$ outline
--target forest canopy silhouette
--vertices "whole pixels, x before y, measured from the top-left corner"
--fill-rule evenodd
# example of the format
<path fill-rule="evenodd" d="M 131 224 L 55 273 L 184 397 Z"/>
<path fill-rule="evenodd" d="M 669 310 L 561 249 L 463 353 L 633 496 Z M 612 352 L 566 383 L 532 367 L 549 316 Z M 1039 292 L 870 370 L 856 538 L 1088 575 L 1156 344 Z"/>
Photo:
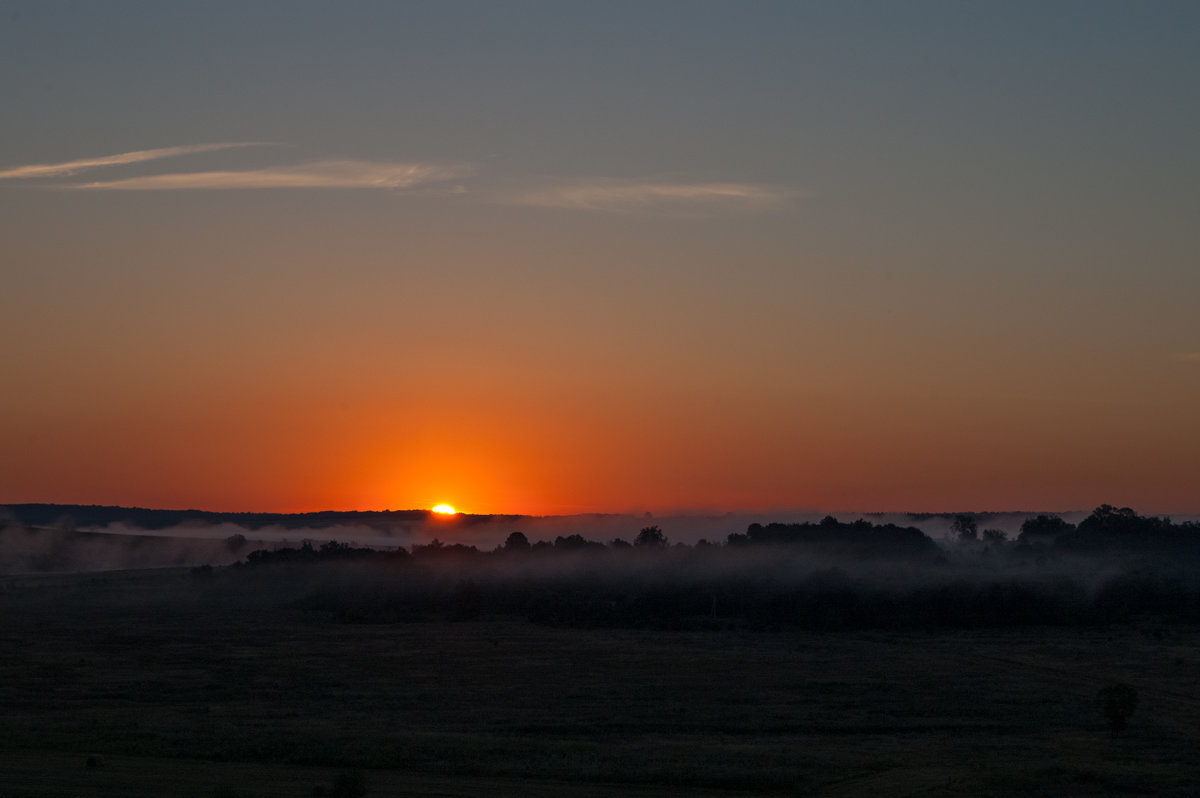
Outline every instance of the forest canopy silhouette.
<path fill-rule="evenodd" d="M 335 542 L 254 550 L 222 576 L 233 580 L 303 581 L 307 587 L 298 605 L 314 614 L 345 622 L 394 622 L 441 618 L 460 620 L 519 615 L 535 623 L 571 627 L 694 629 L 848 629 L 1102 624 L 1146 617 L 1200 622 L 1200 525 L 1141 516 L 1130 509 L 1102 505 L 1076 526 L 1048 514 L 1029 518 L 1014 541 L 1000 534 L 970 536 L 960 524 L 960 539 L 938 543 L 917 528 L 857 520 L 846 524 L 831 516 L 815 523 L 752 525 L 722 541 L 671 545 L 665 531 L 649 525 L 628 540 L 594 541 L 577 534 L 532 542 L 518 530 L 493 550 L 437 541 L 384 551 Z"/>
<path fill-rule="evenodd" d="M 809 629 L 972 627 L 1109 623 L 1145 616 L 1200 622 L 1200 524 L 1140 515 L 1130 508 L 1102 505 L 1075 525 L 1056 515 L 1028 516 L 1012 541 L 1004 531 L 978 528 L 981 516 L 961 514 L 952 518 L 950 539 L 936 541 L 917 527 L 826 517 L 817 522 L 752 524 L 722 540 L 672 544 L 667 531 L 654 524 L 604 542 L 576 533 L 536 541 L 517 529 L 492 549 L 438 540 L 379 549 L 335 540 L 258 548 L 241 533 L 209 541 L 77 531 L 72 521 L 38 527 L 52 511 L 39 504 L 26 514 L 12 507 L 0 535 L 3 569 L 11 573 L 81 570 L 82 559 L 116 568 L 189 566 L 197 577 L 285 587 L 304 610 L 339 621 L 373 622 L 518 616 L 543 625 L 693 629 L 799 627 Z M 320 535 L 320 521 L 345 521 L 344 514 L 289 519 L 304 534 Z M 148 520 L 166 525 L 176 518 L 166 511 L 148 511 Z"/>

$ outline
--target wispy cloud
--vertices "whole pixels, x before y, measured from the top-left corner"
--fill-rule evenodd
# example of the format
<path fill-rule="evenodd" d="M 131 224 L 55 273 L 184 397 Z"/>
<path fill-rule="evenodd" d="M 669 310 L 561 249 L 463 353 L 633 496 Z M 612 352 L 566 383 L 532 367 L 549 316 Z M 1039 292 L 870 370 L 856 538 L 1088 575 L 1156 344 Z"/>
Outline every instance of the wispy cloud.
<path fill-rule="evenodd" d="M 473 170 L 463 164 L 326 159 L 298 164 L 249 169 L 161 173 L 89 182 L 53 182 L 46 185 L 72 190 L 155 191 L 181 190 L 306 189 L 405 189 L 459 179 Z M 684 214 L 734 210 L 763 210 L 803 195 L 795 190 L 750 183 L 717 182 L 703 183 L 596 178 L 547 182 L 490 195 L 493 200 L 511 204 L 601 212 Z M 259 142 L 226 142 L 148 149 L 52 164 L 33 164 L 0 170 L 0 180 L 63 177 L 94 169 L 156 161 L 161 159 L 263 144 Z M 465 191 L 460 185 L 451 191 Z"/>
<path fill-rule="evenodd" d="M 0 179 L 22 179 L 52 177 L 70 175 L 83 171 L 104 167 L 123 165 L 219 150 L 260 145 L 256 142 L 230 142 L 182 146 L 134 151 L 93 158 L 82 159 L 54 164 L 37 164 L 14 167 L 0 172 Z"/>
<path fill-rule="evenodd" d="M 69 188 L 97 190 L 218 190 L 296 188 L 409 188 L 423 184 L 456 179 L 467 173 L 469 167 L 449 164 L 376 162 L 353 160 L 326 160 L 297 165 L 233 171 L 210 171 L 154 175 L 73 185 Z"/>
<path fill-rule="evenodd" d="M 506 198 L 511 202 L 534 206 L 595 211 L 625 212 L 716 209 L 721 208 L 762 209 L 778 205 L 799 195 L 797 191 L 746 183 L 682 183 L 603 179 L 590 179 L 518 192 Z"/>
<path fill-rule="evenodd" d="M 1185 352 L 1177 353 L 1172 356 L 1173 360 L 1192 363 L 1196 363 L 1200 364 L 1200 351 L 1194 351 L 1192 352 Z"/>

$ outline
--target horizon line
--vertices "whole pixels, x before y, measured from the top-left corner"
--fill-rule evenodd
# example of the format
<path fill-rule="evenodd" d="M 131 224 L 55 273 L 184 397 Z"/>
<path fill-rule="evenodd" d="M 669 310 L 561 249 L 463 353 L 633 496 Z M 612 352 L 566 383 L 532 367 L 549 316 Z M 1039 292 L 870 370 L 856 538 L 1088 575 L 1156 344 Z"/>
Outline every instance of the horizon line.
<path fill-rule="evenodd" d="M 629 517 L 650 520 L 658 518 L 717 518 L 725 516 L 779 514 L 828 516 L 851 515 L 870 516 L 891 515 L 920 516 L 924 515 L 937 516 L 970 515 L 975 516 L 1016 514 L 1067 514 L 1091 512 L 1096 509 L 1079 507 L 1064 509 L 1029 508 L 1014 509 L 872 510 L 845 508 L 830 509 L 810 506 L 793 508 L 738 508 L 727 510 L 699 508 L 683 508 L 657 511 L 645 510 L 583 510 L 565 513 L 508 512 L 502 511 L 481 512 L 461 510 L 449 518 L 441 519 L 443 523 L 453 517 L 462 516 L 479 518 L 496 517 L 529 518 L 567 518 L 585 516 Z M 76 507 L 87 508 L 139 510 L 157 512 L 186 513 L 202 513 L 212 515 L 289 515 L 352 514 L 414 513 L 433 514 L 432 508 L 414 508 L 287 510 L 257 510 L 203 509 L 199 507 L 177 507 L 147 506 L 136 504 L 108 504 L 42 501 L 0 501 L 0 510 L 12 506 Z M 1200 514 L 1200 509 L 1178 511 L 1184 514 Z M 1152 515 L 1171 515 L 1153 511 Z"/>

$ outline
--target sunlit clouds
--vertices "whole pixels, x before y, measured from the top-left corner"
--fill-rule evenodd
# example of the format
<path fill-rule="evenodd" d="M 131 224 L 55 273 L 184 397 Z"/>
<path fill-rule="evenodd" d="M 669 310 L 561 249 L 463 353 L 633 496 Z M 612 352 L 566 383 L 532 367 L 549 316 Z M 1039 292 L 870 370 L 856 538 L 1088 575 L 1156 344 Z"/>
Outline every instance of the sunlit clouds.
<path fill-rule="evenodd" d="M 695 183 L 623 180 L 598 178 L 542 187 L 514 193 L 506 199 L 514 203 L 541 207 L 625 213 L 649 211 L 735 209 L 764 209 L 774 207 L 798 196 L 798 192 L 781 188 L 745 183 Z"/>
<path fill-rule="evenodd" d="M 53 501 L 232 510 L 429 509 L 445 501 L 463 513 L 719 512 L 768 508 L 930 511 L 1087 509 L 1105 502 L 1149 513 L 1193 511 L 1200 482 L 1200 278 L 1197 31 L 1200 3 L 1121 4 L 943 3 L 808 3 L 528 3 L 305 3 L 297 14 L 268 3 L 62 3 L 24 1 L 0 23 L 0 253 L 0 374 L 0 502 Z"/>
<path fill-rule="evenodd" d="M 50 179 L 45 185 L 64 189 L 132 191 L 287 189 L 407 189 L 450 181 L 460 181 L 477 171 L 467 163 L 341 159 L 325 159 L 256 168 L 205 170 L 147 174 L 86 182 L 67 182 L 52 180 L 99 168 L 125 166 L 174 157 L 252 146 L 255 142 L 232 142 L 157 148 L 58 163 L 20 166 L 0 172 L 0 179 Z M 545 180 L 510 174 L 507 189 L 487 191 L 482 195 L 498 203 L 546 208 L 617 213 L 682 213 L 767 210 L 802 196 L 801 192 L 782 187 L 738 182 L 693 182 L 600 178 Z M 461 181 L 446 190 L 457 195 L 472 193 Z"/>
<path fill-rule="evenodd" d="M 0 179 L 24 179 L 68 176 L 84 171 L 105 167 L 117 166 L 241 147 L 259 146 L 258 142 L 229 142 L 169 147 L 134 151 L 93 158 L 87 158 L 53 164 L 35 164 L 15 167 L 0 172 Z"/>
<path fill-rule="evenodd" d="M 381 188 L 404 189 L 432 183 L 460 180 L 473 172 L 472 167 L 463 164 L 401 163 L 354 160 L 326 160 L 294 165 L 245 170 L 209 171 L 163 174 L 68 185 L 69 188 L 96 190 L 149 190 L 307 188 Z M 792 190 L 742 183 L 674 183 L 595 179 L 545 187 L 518 189 L 491 195 L 502 203 L 552 208 L 625 213 L 713 210 L 722 209 L 758 210 L 776 207 L 800 194 Z M 469 189 L 460 183 L 452 188 L 452 194 L 467 194 Z"/>
<path fill-rule="evenodd" d="M 294 188 L 307 189 L 332 188 L 336 189 L 373 188 L 400 189 L 460 178 L 470 170 L 465 166 L 421 163 L 400 163 L 353 160 L 326 160 L 296 165 L 232 171 L 209 171 L 143 176 L 117 180 L 79 184 L 71 187 L 83 189 L 128 190 L 184 190 L 195 189 L 218 190 Z"/>

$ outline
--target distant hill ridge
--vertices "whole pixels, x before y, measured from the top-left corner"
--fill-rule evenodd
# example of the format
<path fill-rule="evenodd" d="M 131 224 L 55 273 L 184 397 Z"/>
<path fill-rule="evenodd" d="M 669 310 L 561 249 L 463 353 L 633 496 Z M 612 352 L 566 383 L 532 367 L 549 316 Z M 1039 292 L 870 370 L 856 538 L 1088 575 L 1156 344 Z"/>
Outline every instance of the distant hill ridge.
<path fill-rule="evenodd" d="M 0 505 L 0 518 L 6 515 L 18 523 L 35 526 L 47 526 L 66 522 L 77 527 L 96 527 L 122 523 L 147 530 L 159 530 L 186 524 L 235 524 L 250 529 L 274 526 L 290 529 L 315 529 L 339 525 L 390 526 L 399 523 L 418 523 L 430 518 L 430 510 L 324 511 L 300 513 L 222 512 L 189 509 L 185 510 L 154 509 L 117 506 L 34 503 Z M 454 519 L 455 523 L 470 524 L 509 519 L 516 520 L 524 516 L 458 514 Z"/>

